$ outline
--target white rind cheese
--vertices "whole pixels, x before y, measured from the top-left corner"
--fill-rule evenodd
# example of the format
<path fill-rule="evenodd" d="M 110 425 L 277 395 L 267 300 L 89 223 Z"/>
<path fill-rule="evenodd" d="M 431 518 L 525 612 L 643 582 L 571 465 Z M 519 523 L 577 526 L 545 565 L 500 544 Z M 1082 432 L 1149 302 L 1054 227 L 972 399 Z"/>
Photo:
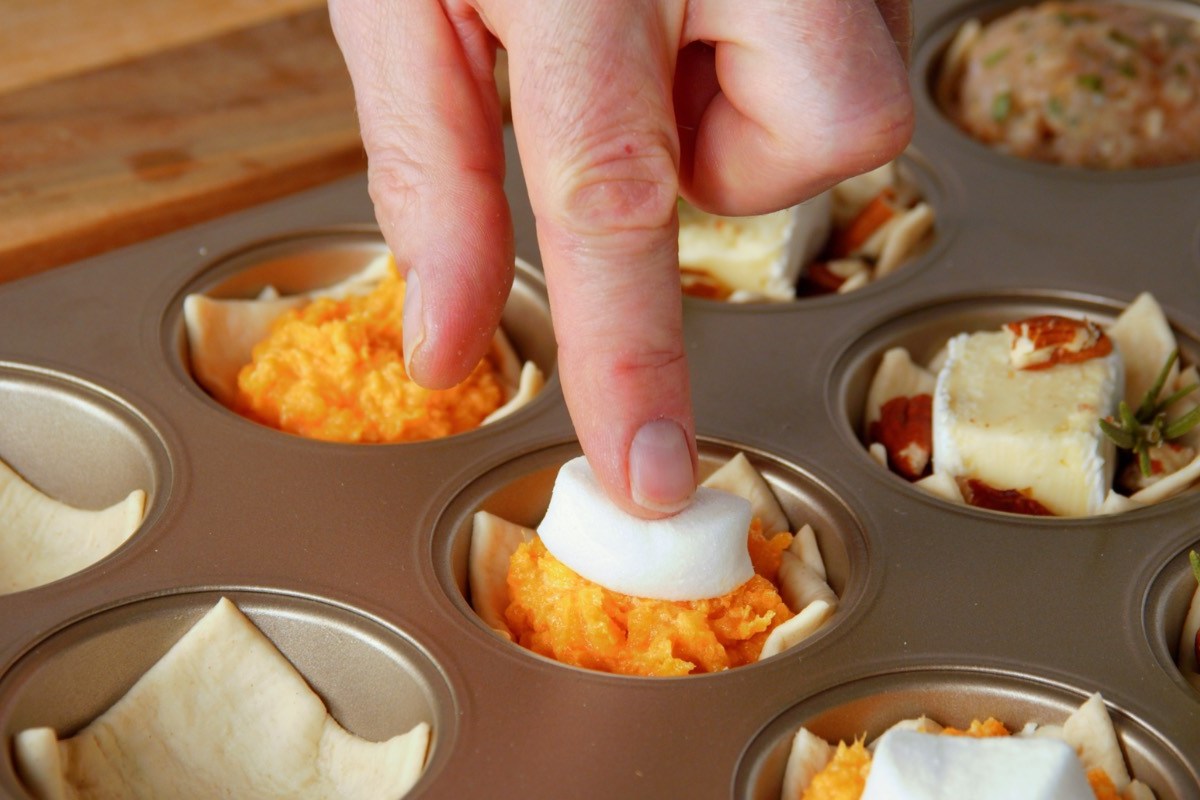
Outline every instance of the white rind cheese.
<path fill-rule="evenodd" d="M 861 800 L 1006 800 L 1010 798 L 1025 800 L 1095 800 L 1082 765 L 1074 750 L 1065 741 L 1054 739 L 1011 737 L 973 737 L 943 736 L 904 730 L 891 730 L 878 740 Z"/>
<path fill-rule="evenodd" d="M 679 208 L 679 259 L 681 266 L 705 271 L 741 295 L 779 300 L 794 299 L 796 285 L 803 267 L 816 256 L 829 236 L 832 215 L 830 194 L 826 192 L 798 205 L 778 212 L 749 217 L 728 217 L 709 214 L 684 203 Z"/>
<path fill-rule="evenodd" d="M 1112 482 L 1116 448 L 1099 429 L 1099 419 L 1114 413 L 1124 387 L 1123 365 L 1116 347 L 1108 356 L 1036 370 L 1017 370 L 1010 365 L 1008 336 L 1002 331 L 961 334 L 949 342 L 947 359 L 938 376 L 933 405 L 933 460 L 937 471 L 958 478 L 974 478 L 997 490 L 1028 490 L 1028 495 L 1058 516 L 1081 516 L 1099 513 Z"/>

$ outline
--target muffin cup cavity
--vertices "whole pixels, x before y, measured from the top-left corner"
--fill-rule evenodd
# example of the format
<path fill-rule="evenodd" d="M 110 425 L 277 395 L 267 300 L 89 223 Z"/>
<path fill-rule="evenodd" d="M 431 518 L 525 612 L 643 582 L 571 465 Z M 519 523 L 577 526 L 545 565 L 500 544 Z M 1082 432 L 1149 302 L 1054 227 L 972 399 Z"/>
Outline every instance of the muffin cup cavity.
<path fill-rule="evenodd" d="M 145 493 L 141 520 L 136 529 L 100 561 L 122 547 L 148 527 L 166 504 L 172 482 L 171 461 L 162 438 L 143 415 L 116 395 L 80 379 L 29 365 L 0 361 L 0 460 L 34 489 L 54 501 L 89 512 L 114 506 L 136 492 Z"/>
<path fill-rule="evenodd" d="M 966 7 L 954 7 L 926 28 L 915 45 L 914 68 L 923 92 L 918 101 L 953 133 L 1011 166 L 1023 165 L 1055 175 L 1103 176 L 1107 180 L 1123 180 L 1136 173 L 1171 174 L 1196 171 L 1200 152 L 1196 140 L 1173 142 L 1193 126 L 1172 118 L 1185 111 L 1197 83 L 1190 54 L 1180 56 L 1181 67 L 1168 63 L 1161 74 L 1153 74 L 1180 44 L 1174 40 L 1183 35 L 1185 47 L 1196 49 L 1184 33 L 1200 17 L 1194 4 L 1172 0 L 1134 0 L 1115 4 L 1099 3 L 1105 17 L 1097 21 L 1095 12 L 1056 2 L 976 3 Z M 1179 29 L 1160 38 L 1153 23 L 1134 21 L 1138 14 L 1179 19 Z M 963 108 L 967 70 L 983 94 L 973 108 Z M 1007 32 L 1008 39 L 989 28 L 1015 14 L 1026 15 Z M 1136 118 L 1127 125 L 1115 115 L 1106 117 L 1106 105 Z M 1058 80 L 1042 80 L 1036 70 L 1062 70 Z M 1094 32 L 1081 32 L 1072 20 L 1096 23 Z M 1164 52 L 1153 43 L 1161 39 L 1170 45 Z M 1060 41 L 1072 43 L 1059 52 L 1054 49 Z M 1168 130 L 1162 135 L 1165 108 Z M 1139 93 L 1151 94 L 1136 101 Z"/>
<path fill-rule="evenodd" d="M 785 765 L 795 733 L 802 727 L 833 744 L 865 736 L 868 744 L 895 723 L 924 715 L 943 725 L 966 728 L 972 720 L 994 716 L 1013 732 L 1030 722 L 1040 725 L 1062 723 L 1094 690 L 1057 685 L 1034 677 L 963 669 L 959 670 L 921 670 L 881 674 L 833 687 L 803 700 L 770 723 L 747 745 L 734 782 L 734 795 L 752 800 L 780 800 Z M 1108 709 L 1132 777 L 1149 785 L 1159 798 L 1184 797 L 1200 792 L 1200 779 L 1185 764 L 1178 751 L 1152 728 L 1109 704 Z"/>
<path fill-rule="evenodd" d="M 150 423 L 131 406 L 105 390 L 78 379 L 52 371 L 0 361 L 0 416 L 5 424 L 0 427 L 0 458 L 40 490 L 64 502 L 83 508 L 101 507 L 118 501 L 135 489 L 146 491 L 148 508 L 165 495 L 170 483 L 169 460 L 163 442 Z"/>
<path fill-rule="evenodd" d="M 1200 702 L 1200 672 L 1185 675 L 1182 664 L 1190 662 L 1182 650 L 1190 644 L 1194 649 L 1196 641 L 1184 642 L 1183 635 L 1193 601 L 1198 596 L 1197 582 L 1189 561 L 1189 552 L 1200 552 L 1200 539 L 1192 543 L 1162 567 L 1149 586 L 1144 609 L 1144 624 L 1149 646 L 1160 667 L 1194 702 Z"/>
<path fill-rule="evenodd" d="M 799 205 L 776 214 L 746 218 L 716 217 L 690 208 L 681 217 L 681 260 L 685 301 L 707 307 L 715 303 L 756 312 L 839 298 L 884 290 L 902 276 L 911 276 L 921 270 L 940 246 L 943 236 L 940 210 L 946 206 L 945 187 L 931 164 L 912 148 L 871 173 L 851 179 Z M 772 241 L 785 237 L 779 253 L 770 259 L 760 253 L 766 246 L 763 240 Z M 776 231 L 769 221 L 779 219 L 779 214 L 792 214 L 791 221 Z M 754 254 L 754 258 L 740 256 L 741 250 Z"/>
<path fill-rule="evenodd" d="M 214 300 L 286 298 L 322 290 L 352 280 L 388 254 L 387 246 L 376 229 L 350 228 L 298 233 L 252 243 L 215 261 L 187 284 L 172 302 L 164 320 L 163 345 L 180 379 L 192 385 L 208 399 L 226 408 L 219 398 L 236 392 L 236 368 L 215 370 L 231 374 L 224 378 L 213 378 L 214 371 L 196 363 L 185 314 L 186 299 L 191 294 Z M 542 274 L 518 258 L 513 285 L 502 314 L 500 328 L 512 350 L 510 362 L 504 365 L 506 380 L 512 380 L 514 391 L 524 362 L 534 364 L 541 374 L 532 391 L 539 394 L 541 385 L 553 375 L 557 351 Z M 378 281 L 378 274 L 363 285 L 369 286 Z M 519 383 L 523 389 L 527 383 L 523 375 Z M 365 293 L 364 287 L 354 293 Z"/>
<path fill-rule="evenodd" d="M 871 464 L 895 480 L 910 484 L 893 468 L 884 468 L 869 451 L 865 417 L 869 390 L 886 353 L 893 348 L 905 348 L 914 364 L 925 368 L 936 377 L 948 341 L 958 334 L 1000 330 L 1005 323 L 1048 315 L 1089 321 L 1107 328 L 1128 305 L 1105 299 L 1060 292 L 1003 292 L 994 294 L 955 297 L 902 313 L 885 321 L 858 339 L 843 352 L 834 366 L 834 379 L 829 383 L 830 407 L 840 409 L 843 416 L 841 427 L 844 439 L 859 449 Z M 1177 343 L 1182 364 L 1196 364 L 1200 351 L 1200 341 L 1189 331 L 1172 324 L 1171 329 Z M 912 492 L 958 509 L 1003 515 L 1016 521 L 1030 516 L 952 503 L 914 486 Z M 1196 498 L 1195 486 L 1161 502 L 1179 502 L 1181 498 Z M 1056 523 L 1068 522 L 1078 517 L 1057 517 Z"/>
<path fill-rule="evenodd" d="M 195 624 L 223 596 L 229 598 L 281 652 L 317 694 L 335 720 L 351 734 L 376 742 L 404 733 L 422 721 L 431 725 L 432 735 L 426 770 L 439 761 L 455 735 L 456 717 L 452 695 L 437 667 L 414 643 L 382 625 L 344 608 L 296 596 L 232 590 L 186 593 L 136 601 L 101 611 L 59 629 L 33 648 L 0 679 L 0 733 L 8 743 L 20 730 L 51 726 L 61 738 L 73 735 L 109 708 Z M 18 785 L 10 747 L 0 764 L 0 789 L 11 795 Z"/>
<path fill-rule="evenodd" d="M 571 443 L 532 452 L 495 468 L 470 481 L 448 505 L 437 523 L 433 541 L 434 566 L 443 588 L 452 603 L 487 635 L 500 638 L 473 609 L 469 572 L 473 521 L 476 511 L 487 511 L 502 519 L 533 530 L 544 516 L 559 467 L 580 452 L 577 444 Z M 827 634 L 850 615 L 865 591 L 868 547 L 858 519 L 840 499 L 808 473 L 775 457 L 727 443 L 700 439 L 700 477 L 702 481 L 740 452 L 744 454 L 765 480 L 787 518 L 793 533 L 806 524 L 812 527 L 827 573 L 827 582 L 839 599 L 836 609 L 824 625 L 795 647 L 801 648 Z M 515 648 L 535 659 L 564 667 L 513 644 Z"/>

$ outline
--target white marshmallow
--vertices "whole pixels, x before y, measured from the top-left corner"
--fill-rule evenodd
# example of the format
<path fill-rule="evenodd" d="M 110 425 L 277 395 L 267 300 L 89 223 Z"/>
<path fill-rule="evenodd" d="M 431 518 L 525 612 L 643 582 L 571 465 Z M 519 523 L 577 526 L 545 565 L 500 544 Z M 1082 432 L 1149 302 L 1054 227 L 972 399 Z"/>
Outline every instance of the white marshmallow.
<path fill-rule="evenodd" d="M 746 543 L 752 512 L 749 501 L 723 491 L 700 486 L 689 506 L 674 516 L 658 520 L 642 520 L 623 511 L 610 501 L 583 456 L 564 463 L 558 474 L 547 512 L 537 531 L 549 552 L 578 574 L 613 591 L 635 596 L 675 601 L 703 599 L 725 595 L 754 575 Z"/>
<path fill-rule="evenodd" d="M 1061 740 L 1011 737 L 992 737 L 982 738 L 934 735 L 905 730 L 891 730 L 878 739 L 862 800 L 960 800 L 968 797 L 974 800 L 1095 800 L 1082 766 L 1072 747 Z"/>

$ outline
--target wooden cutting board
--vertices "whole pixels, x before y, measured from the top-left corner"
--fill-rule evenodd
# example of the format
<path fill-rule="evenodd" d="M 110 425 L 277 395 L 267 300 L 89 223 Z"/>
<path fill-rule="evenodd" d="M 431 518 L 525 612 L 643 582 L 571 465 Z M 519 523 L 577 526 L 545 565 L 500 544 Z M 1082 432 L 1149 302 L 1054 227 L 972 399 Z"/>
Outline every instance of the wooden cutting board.
<path fill-rule="evenodd" d="M 0 0 L 0 281 L 31 274 L 307 188 L 365 169 L 350 82 L 321 0 Z"/>

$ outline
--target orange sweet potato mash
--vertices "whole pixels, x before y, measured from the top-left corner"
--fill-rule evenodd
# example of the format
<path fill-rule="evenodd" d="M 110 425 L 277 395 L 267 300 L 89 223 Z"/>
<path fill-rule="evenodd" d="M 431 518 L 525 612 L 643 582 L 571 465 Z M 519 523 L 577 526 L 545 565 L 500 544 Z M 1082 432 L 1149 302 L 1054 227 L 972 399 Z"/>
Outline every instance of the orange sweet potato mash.
<path fill-rule="evenodd" d="M 509 600 L 505 618 L 516 641 L 524 647 L 567 664 L 609 672 L 632 675 L 669 676 L 718 671 L 756 661 L 770 631 L 793 616 L 779 595 L 776 581 L 783 553 L 793 539 L 791 533 L 778 533 L 766 539 L 759 521 L 754 519 L 748 533 L 749 552 L 756 574 L 729 594 L 717 598 L 683 602 L 639 598 L 611 591 L 582 577 L 558 561 L 537 538 L 520 546 L 511 558 L 508 576 Z"/>
<path fill-rule="evenodd" d="M 862 740 L 857 740 L 849 746 L 840 741 L 833 757 L 827 765 L 814 776 L 808 787 L 798 799 L 788 798 L 784 800 L 859 800 L 864 790 L 871 763 L 871 754 L 863 745 Z M 992 717 L 983 721 L 973 720 L 967 729 L 944 728 L 940 735 L 983 737 L 1008 736 L 1010 732 L 1003 723 Z M 1121 800 L 1109 776 L 1101 768 L 1093 768 L 1087 772 L 1088 781 L 1097 800 Z"/>
<path fill-rule="evenodd" d="M 871 755 L 864 745 L 862 739 L 856 739 L 852 745 L 848 746 L 843 742 L 839 742 L 836 752 L 828 764 L 815 775 L 800 800 L 858 800 L 864 791 L 871 764 Z"/>
<path fill-rule="evenodd" d="M 323 298 L 284 314 L 274 323 L 269 337 L 254 347 L 252 360 L 238 375 L 238 409 L 241 413 L 266 425 L 303 436 L 330 441 L 372 443 L 410 441 L 437 438 L 473 429 L 507 400 L 494 352 L 482 360 L 464 382 L 448 390 L 428 390 L 411 381 L 404 367 L 401 322 L 405 284 L 393 267 L 372 293 L 338 300 Z"/>

